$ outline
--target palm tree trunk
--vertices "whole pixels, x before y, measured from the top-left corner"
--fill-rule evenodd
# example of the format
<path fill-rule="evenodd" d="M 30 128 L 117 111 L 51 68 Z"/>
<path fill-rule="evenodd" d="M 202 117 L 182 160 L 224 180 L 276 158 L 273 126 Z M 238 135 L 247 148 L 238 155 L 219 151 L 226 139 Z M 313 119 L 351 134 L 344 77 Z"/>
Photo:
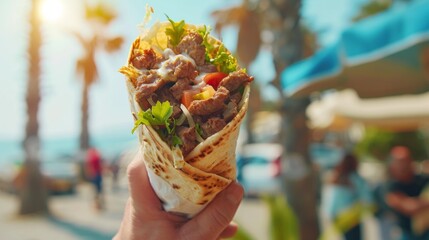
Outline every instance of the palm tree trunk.
<path fill-rule="evenodd" d="M 309 129 L 307 128 L 305 111 L 309 103 L 309 99 L 294 99 L 287 96 L 283 96 L 283 108 L 281 109 L 283 122 L 282 133 L 283 139 L 280 139 L 284 146 L 286 155 L 285 158 L 288 162 L 289 166 L 293 165 L 292 161 L 302 170 L 300 175 L 298 169 L 290 169 L 294 176 L 290 176 L 286 173 L 285 183 L 286 191 L 286 196 L 294 211 L 298 220 L 300 229 L 300 239 L 305 240 L 312 240 L 317 239 L 320 233 L 318 218 L 317 204 L 318 200 L 318 177 L 317 172 L 313 170 L 312 164 L 308 155 L 309 143 Z M 302 0 L 270 0 L 270 10 L 276 13 L 278 27 L 273 27 L 274 41 L 272 45 L 272 50 L 274 65 L 277 73 L 277 77 L 273 83 L 278 89 L 280 93 L 283 93 L 280 83 L 280 74 L 286 67 L 303 58 L 304 41 L 300 23 L 301 17 L 300 12 Z"/>
<path fill-rule="evenodd" d="M 312 166 L 308 152 L 310 137 L 310 132 L 306 125 L 307 120 L 305 110 L 310 102 L 307 97 L 302 99 L 287 99 L 283 107 L 283 134 L 284 138 L 282 142 L 284 143 L 289 169 L 286 170 L 285 183 L 286 196 L 297 217 L 299 225 L 300 239 L 309 240 L 318 239 L 320 232 L 318 220 L 319 180 L 318 173 Z"/>
<path fill-rule="evenodd" d="M 248 110 L 247 108 L 245 126 L 247 134 L 247 143 L 255 143 L 256 141 L 255 136 L 252 130 L 253 128 L 252 124 L 255 120 L 255 115 L 261 108 L 261 101 L 260 90 L 254 80 L 251 84 L 251 93 L 249 97 Z"/>
<path fill-rule="evenodd" d="M 27 91 L 26 96 L 27 114 L 27 118 L 25 137 L 23 144 L 25 155 L 25 160 L 23 168 L 21 169 L 22 177 L 22 184 L 19 195 L 20 199 L 20 205 L 19 214 L 48 213 L 47 194 L 46 187 L 44 184 L 43 177 L 40 171 L 40 157 L 39 153 L 40 147 L 38 115 L 40 100 L 40 55 L 41 37 L 39 20 L 37 15 L 37 11 L 40 0 L 33 0 L 32 5 L 30 19 L 30 30 L 28 51 L 29 55 L 29 69 Z"/>
<path fill-rule="evenodd" d="M 89 119 L 89 88 L 90 86 L 84 82 L 83 84 L 81 112 L 82 114 L 81 119 L 81 123 L 80 144 L 80 149 L 83 153 L 84 152 L 88 149 L 90 144 L 89 133 L 89 129 L 88 125 Z"/>

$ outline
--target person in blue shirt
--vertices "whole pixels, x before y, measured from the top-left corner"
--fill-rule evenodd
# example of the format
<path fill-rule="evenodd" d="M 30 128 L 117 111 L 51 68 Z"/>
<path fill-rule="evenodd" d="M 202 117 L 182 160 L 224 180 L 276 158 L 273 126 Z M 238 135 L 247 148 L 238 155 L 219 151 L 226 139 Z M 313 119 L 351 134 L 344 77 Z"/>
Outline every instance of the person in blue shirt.
<path fill-rule="evenodd" d="M 358 240 L 362 239 L 362 231 L 361 216 L 364 210 L 371 206 L 373 202 L 373 199 L 370 188 L 365 179 L 360 176 L 357 171 L 358 166 L 358 162 L 355 156 L 351 153 L 345 153 L 342 159 L 333 170 L 332 174 L 328 180 L 328 184 L 330 184 L 330 193 L 325 204 L 327 209 L 327 213 L 337 230 L 341 231 L 346 240 Z"/>

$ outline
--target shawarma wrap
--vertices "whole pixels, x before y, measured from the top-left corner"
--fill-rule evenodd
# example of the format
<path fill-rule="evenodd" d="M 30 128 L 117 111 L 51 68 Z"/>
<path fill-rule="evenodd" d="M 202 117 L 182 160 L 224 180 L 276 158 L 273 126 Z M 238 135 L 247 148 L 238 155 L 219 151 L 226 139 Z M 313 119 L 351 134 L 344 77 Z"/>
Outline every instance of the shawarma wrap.
<path fill-rule="evenodd" d="M 249 84 L 254 79 L 238 66 L 237 61 L 220 41 L 211 36 L 207 27 L 187 24 L 183 21 L 175 22 L 168 17 L 169 21 L 156 23 L 137 38 L 132 44 L 127 63 L 120 71 L 126 76 L 126 85 L 128 90 L 131 109 L 135 122 L 133 131 L 137 131 L 141 145 L 141 152 L 144 156 L 151 183 L 159 198 L 163 201 L 165 210 L 186 215 L 191 217 L 197 213 L 231 182 L 236 178 L 235 152 L 240 125 L 246 113 L 249 95 Z"/>

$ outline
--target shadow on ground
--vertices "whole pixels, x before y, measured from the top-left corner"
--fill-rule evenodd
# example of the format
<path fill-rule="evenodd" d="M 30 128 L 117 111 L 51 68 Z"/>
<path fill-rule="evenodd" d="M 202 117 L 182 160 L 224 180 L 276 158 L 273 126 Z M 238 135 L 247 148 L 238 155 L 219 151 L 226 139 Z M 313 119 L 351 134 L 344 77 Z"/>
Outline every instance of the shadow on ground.
<path fill-rule="evenodd" d="M 50 216 L 48 219 L 52 224 L 59 228 L 66 230 L 80 239 L 85 240 L 89 240 L 98 239 L 96 240 L 112 239 L 115 234 L 114 232 L 110 233 L 107 233 L 100 231 L 84 226 L 73 223 L 59 218 L 55 216 Z"/>

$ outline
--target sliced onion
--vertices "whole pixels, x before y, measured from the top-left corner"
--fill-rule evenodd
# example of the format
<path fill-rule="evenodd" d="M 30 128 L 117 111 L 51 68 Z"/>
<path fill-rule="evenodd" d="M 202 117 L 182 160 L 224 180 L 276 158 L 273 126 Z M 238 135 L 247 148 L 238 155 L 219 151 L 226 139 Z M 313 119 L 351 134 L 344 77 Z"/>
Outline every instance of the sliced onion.
<path fill-rule="evenodd" d="M 172 150 L 173 156 L 173 160 L 174 168 L 178 169 L 182 169 L 184 165 L 185 161 L 184 160 L 184 156 L 183 158 L 182 151 L 177 147 L 173 147 Z"/>
<path fill-rule="evenodd" d="M 195 130 L 196 138 L 197 141 L 199 142 L 203 142 L 204 140 L 200 135 L 198 132 L 198 131 Z"/>
<path fill-rule="evenodd" d="M 196 84 L 199 84 L 203 82 L 206 83 L 203 81 L 204 77 L 208 74 L 206 73 L 199 73 L 199 74 L 194 80 L 193 78 L 193 82 Z"/>
<path fill-rule="evenodd" d="M 194 122 L 192 117 L 190 113 L 186 107 L 182 104 L 181 103 L 180 107 L 183 112 L 185 115 L 188 121 L 188 123 L 190 127 L 194 127 L 195 126 L 195 122 Z"/>
<path fill-rule="evenodd" d="M 202 81 L 197 84 L 192 86 L 192 89 L 195 90 L 200 90 L 206 86 L 207 84 L 203 81 Z"/>
<path fill-rule="evenodd" d="M 180 117 L 177 119 L 176 124 L 178 126 L 182 125 L 186 118 L 186 116 L 183 112 Z"/>
<path fill-rule="evenodd" d="M 156 105 L 152 98 L 154 96 L 152 95 L 148 98 L 147 99 L 147 100 L 151 106 L 152 106 Z"/>

